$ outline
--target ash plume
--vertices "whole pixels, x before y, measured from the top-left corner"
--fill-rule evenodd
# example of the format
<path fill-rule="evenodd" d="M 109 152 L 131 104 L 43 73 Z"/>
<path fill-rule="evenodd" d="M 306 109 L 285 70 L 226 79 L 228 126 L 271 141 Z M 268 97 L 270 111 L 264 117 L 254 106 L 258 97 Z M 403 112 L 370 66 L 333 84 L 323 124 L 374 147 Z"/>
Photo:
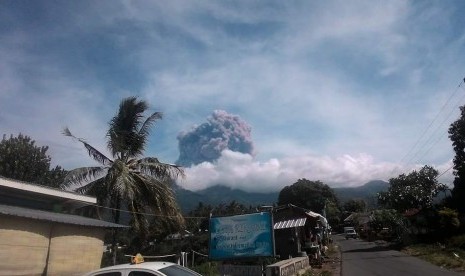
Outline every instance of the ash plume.
<path fill-rule="evenodd" d="M 221 156 L 221 152 L 227 149 L 236 152 L 254 155 L 254 147 L 251 135 L 251 127 L 237 115 L 230 114 L 222 110 L 215 110 L 212 115 L 208 117 L 206 122 L 198 126 L 195 126 L 189 131 L 182 132 L 177 136 L 180 155 L 176 163 L 183 166 L 187 167 L 205 162 L 214 162 Z"/>

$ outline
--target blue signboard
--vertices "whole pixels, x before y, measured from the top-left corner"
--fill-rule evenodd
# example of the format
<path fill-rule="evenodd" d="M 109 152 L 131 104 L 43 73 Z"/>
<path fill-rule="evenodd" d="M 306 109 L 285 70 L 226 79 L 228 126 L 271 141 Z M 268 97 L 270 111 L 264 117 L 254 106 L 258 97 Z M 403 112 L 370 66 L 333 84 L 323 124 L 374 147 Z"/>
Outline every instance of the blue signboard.
<path fill-rule="evenodd" d="M 263 257 L 274 256 L 273 229 L 272 218 L 271 213 L 267 212 L 257 213 L 242 215 L 223 217 L 214 217 L 210 218 L 210 233 L 209 258 L 215 260 L 232 259 L 254 257 Z"/>

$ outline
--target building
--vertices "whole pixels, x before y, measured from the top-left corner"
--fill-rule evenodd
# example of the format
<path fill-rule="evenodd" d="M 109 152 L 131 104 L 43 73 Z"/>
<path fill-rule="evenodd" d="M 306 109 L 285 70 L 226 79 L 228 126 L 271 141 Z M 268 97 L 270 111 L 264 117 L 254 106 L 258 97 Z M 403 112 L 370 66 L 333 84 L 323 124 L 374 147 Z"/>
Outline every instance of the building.
<path fill-rule="evenodd" d="M 324 235 L 328 227 L 326 219 L 322 215 L 300 207 L 290 204 L 286 205 L 273 208 L 274 234 L 276 253 L 282 259 L 286 259 L 292 257 L 296 257 L 302 254 L 305 249 L 307 243 L 310 242 L 311 236 L 318 233 L 322 236 Z"/>
<path fill-rule="evenodd" d="M 0 261 L 0 275 L 80 275 L 100 267 L 103 252 L 104 238 L 107 229 L 124 228 L 125 226 L 104 221 L 85 217 L 80 215 L 84 207 L 96 204 L 96 199 L 92 197 L 0 177 Z"/>

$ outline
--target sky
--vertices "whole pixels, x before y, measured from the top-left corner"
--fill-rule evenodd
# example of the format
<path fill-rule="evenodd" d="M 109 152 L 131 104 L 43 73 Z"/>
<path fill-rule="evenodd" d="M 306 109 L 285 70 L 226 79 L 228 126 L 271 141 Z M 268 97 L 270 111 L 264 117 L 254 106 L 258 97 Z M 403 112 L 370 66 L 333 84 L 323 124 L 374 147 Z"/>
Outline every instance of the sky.
<path fill-rule="evenodd" d="M 145 156 L 155 156 L 165 163 L 184 162 L 186 175 L 178 184 L 189 190 L 197 190 L 218 184 L 259 192 L 277 191 L 301 178 L 320 180 L 332 187 L 357 186 L 375 179 L 387 180 L 425 165 L 434 166 L 441 174 L 440 181 L 447 184 L 453 180 L 451 167 L 454 154 L 447 134 L 448 126 L 459 117 L 459 106 L 465 104 L 465 27 L 465 2 L 461 1 L 262 1 L 121 1 L 113 0 L 91 1 L 14 1 L 2 0 L 0 7 L 0 134 L 27 134 L 40 145 L 46 145 L 53 164 L 69 169 L 96 165 L 79 143 L 61 134 L 64 126 L 105 153 L 107 125 L 124 97 L 135 96 L 150 103 L 150 112 L 163 111 L 163 119 L 154 125 Z"/>

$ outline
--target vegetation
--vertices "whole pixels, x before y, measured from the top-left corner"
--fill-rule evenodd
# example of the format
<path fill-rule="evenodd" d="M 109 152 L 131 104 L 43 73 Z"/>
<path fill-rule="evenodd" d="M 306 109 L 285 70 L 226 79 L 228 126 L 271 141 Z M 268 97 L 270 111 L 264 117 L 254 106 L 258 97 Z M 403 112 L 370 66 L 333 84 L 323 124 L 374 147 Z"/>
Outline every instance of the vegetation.
<path fill-rule="evenodd" d="M 347 213 L 358 212 L 362 212 L 366 211 L 367 205 L 367 203 L 362 199 L 351 199 L 344 203 L 342 207 L 345 212 Z"/>
<path fill-rule="evenodd" d="M 337 197 L 332 189 L 327 185 L 320 181 L 312 181 L 305 179 L 300 179 L 290 186 L 286 186 L 280 191 L 278 199 L 278 205 L 292 204 L 302 208 L 308 209 L 314 212 L 320 213 L 326 213 L 326 216 L 330 225 L 338 225 L 341 221 L 341 213 Z"/>
<path fill-rule="evenodd" d="M 107 133 L 107 145 L 112 158 L 108 157 L 80 138 L 75 137 L 68 128 L 64 128 L 64 135 L 71 137 L 82 143 L 92 158 L 100 164 L 100 166 L 78 168 L 71 171 L 65 179 L 64 186 L 80 185 L 75 191 L 97 197 L 97 204 L 111 208 L 113 222 L 120 223 L 121 215 L 121 209 L 124 208 L 130 212 L 132 231 L 139 240 L 147 238 L 150 224 L 146 214 L 161 215 L 171 223 L 179 226 L 183 221 L 176 202 L 169 184 L 172 179 L 183 175 L 183 170 L 179 166 L 162 163 L 156 157 L 142 157 L 149 135 L 150 127 L 158 120 L 162 118 L 162 114 L 158 112 L 153 113 L 144 119 L 144 114 L 148 107 L 147 103 L 134 97 L 122 99 L 118 112 L 110 121 Z M 114 236 L 112 247 L 116 248 L 116 237 Z"/>
<path fill-rule="evenodd" d="M 285 186 L 279 194 L 278 201 L 278 205 L 293 204 L 299 207 L 305 208 L 311 210 L 315 212 L 321 213 L 325 208 L 325 206 L 329 200 L 329 202 L 338 203 L 337 198 L 333 191 L 329 186 L 325 184 L 320 181 L 312 181 L 305 179 L 299 179 L 298 181 L 290 186 Z"/>
<path fill-rule="evenodd" d="M 454 122 L 451 125 L 449 129 L 449 137 L 452 141 L 453 149 L 455 152 L 455 156 L 453 160 L 454 166 L 453 165 L 455 178 L 454 181 L 454 186 L 452 190 L 452 207 L 458 210 L 460 214 L 465 215 L 465 204 L 462 203 L 465 198 L 465 106 L 460 107 L 461 114 L 459 118 Z"/>
<path fill-rule="evenodd" d="M 432 167 L 426 165 L 418 171 L 415 170 L 407 175 L 403 174 L 399 175 L 397 178 L 392 178 L 389 180 L 390 186 L 387 192 L 383 192 L 379 193 L 379 200 L 380 204 L 386 207 L 394 209 L 400 212 L 403 212 L 409 209 L 418 208 L 418 209 L 429 208 L 433 206 L 434 199 L 438 194 L 440 192 L 445 190 L 446 186 L 437 182 L 438 171 Z"/>
<path fill-rule="evenodd" d="M 443 244 L 437 243 L 432 244 L 415 244 L 405 247 L 402 251 L 410 255 L 415 256 L 434 264 L 438 266 L 459 271 L 465 271 L 465 251 L 458 248 L 448 247 Z"/>
<path fill-rule="evenodd" d="M 50 169 L 51 157 L 47 154 L 48 146 L 37 146 L 34 140 L 27 136 L 20 134 L 16 138 L 12 135 L 7 139 L 5 134 L 0 143 L 0 175 L 7 178 L 18 180 L 51 187 L 58 188 L 62 182 L 66 174 L 65 170 L 59 166 Z"/>

